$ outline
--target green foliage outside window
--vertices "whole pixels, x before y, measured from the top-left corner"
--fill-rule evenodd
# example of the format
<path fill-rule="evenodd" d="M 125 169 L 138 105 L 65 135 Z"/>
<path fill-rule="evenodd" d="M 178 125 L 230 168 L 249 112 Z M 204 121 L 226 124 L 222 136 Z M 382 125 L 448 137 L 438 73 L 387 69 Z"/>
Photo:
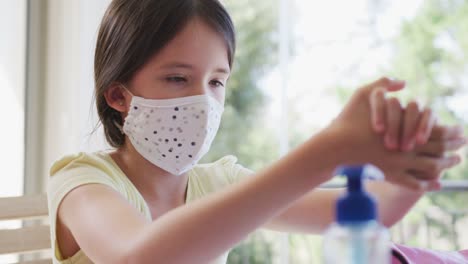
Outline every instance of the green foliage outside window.
<path fill-rule="evenodd" d="M 232 74 L 227 84 L 225 110 L 219 133 L 216 138 L 213 147 L 204 159 L 209 162 L 225 155 L 232 154 L 238 157 L 240 164 L 254 170 L 258 170 L 278 157 L 278 148 L 276 144 L 276 135 L 267 130 L 263 124 L 262 111 L 265 104 L 266 96 L 259 87 L 258 81 L 276 64 L 277 52 L 277 43 L 275 36 L 278 21 L 276 7 L 270 0 L 257 0 L 254 6 L 251 1 L 243 0 L 233 0 L 224 2 L 233 18 L 237 31 L 237 49 Z"/>
<path fill-rule="evenodd" d="M 467 116 L 453 111 L 450 99 L 467 93 L 468 77 L 468 2 L 455 0 L 426 0 L 416 16 L 410 21 L 405 22 L 396 43 L 396 56 L 393 64 L 393 75 L 408 81 L 410 88 L 401 94 L 402 98 L 415 97 L 421 98 L 435 110 L 441 122 L 447 124 L 464 124 L 466 132 L 468 128 Z M 423 198 L 415 209 L 407 216 L 408 224 L 413 226 L 409 233 L 416 234 L 406 242 L 416 246 L 433 246 L 437 249 L 455 250 L 460 249 L 460 246 L 457 235 L 453 228 L 461 218 L 468 216 L 466 205 L 468 198 L 468 193 L 458 192 L 457 193 L 431 194 Z M 432 239 L 446 240 L 451 247 L 444 248 L 440 245 L 434 245 L 428 244 L 427 237 L 416 236 L 422 232 L 420 222 L 425 222 L 434 234 Z M 468 179 L 468 166 L 465 163 L 445 173 L 444 178 L 453 180 Z M 446 217 L 434 217 L 428 208 L 438 208 Z"/>
<path fill-rule="evenodd" d="M 228 154 L 235 154 L 242 165 L 257 171 L 279 157 L 277 134 L 266 127 L 262 112 L 268 99 L 259 86 L 259 82 L 277 63 L 277 39 L 278 17 L 277 2 L 268 0 L 249 1 L 245 0 L 224 1 L 234 20 L 237 29 L 238 47 L 232 76 L 228 82 L 226 106 L 220 131 L 210 152 L 204 160 L 211 161 Z M 381 75 L 394 76 L 407 81 L 408 89 L 396 95 L 404 101 L 410 98 L 419 98 L 436 110 L 439 120 L 445 123 L 467 123 L 468 118 L 453 111 L 450 105 L 450 98 L 462 94 L 464 86 L 468 85 L 468 2 L 456 0 L 426 0 L 412 19 L 404 22 L 397 37 L 390 43 L 394 50 L 394 55 L 389 67 L 382 69 Z M 454 230 L 457 223 L 468 215 L 465 204 L 468 199 L 468 193 L 444 193 L 426 195 L 404 220 L 406 238 L 396 235 L 396 241 L 415 246 L 453 250 L 461 246 Z M 274 242 L 270 235 L 260 232 L 255 232 L 245 241 L 232 250 L 228 262 L 232 264 L 255 263 L 274 263 Z M 290 235 L 289 240 L 291 263 L 302 263 L 301 260 L 307 259 L 312 263 L 320 263 L 320 241 L 316 236 Z M 466 163 L 446 173 L 443 179 L 467 179 L 468 167 Z M 352 92 L 351 87 L 344 87 L 340 82 L 334 88 L 336 95 L 344 103 Z M 311 135 L 298 135 L 296 131 L 292 131 L 290 141 L 296 146 L 298 140 L 307 138 Z M 450 247 L 444 248 L 442 244 L 428 242 L 429 232 L 433 240 L 447 241 Z M 445 217 L 432 215 L 436 207 Z M 400 230 L 392 230 L 398 235 Z M 370 80 L 362 80 L 362 84 Z M 293 117 L 298 113 L 290 113 Z"/>

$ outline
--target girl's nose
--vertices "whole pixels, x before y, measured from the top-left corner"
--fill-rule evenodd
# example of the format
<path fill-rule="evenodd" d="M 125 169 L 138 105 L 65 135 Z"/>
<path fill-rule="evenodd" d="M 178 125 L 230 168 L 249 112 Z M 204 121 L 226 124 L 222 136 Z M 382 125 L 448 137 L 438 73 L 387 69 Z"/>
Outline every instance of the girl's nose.
<path fill-rule="evenodd" d="M 204 83 L 198 82 L 197 82 L 191 90 L 190 93 L 191 96 L 196 95 L 211 95 L 210 92 L 209 85 Z"/>

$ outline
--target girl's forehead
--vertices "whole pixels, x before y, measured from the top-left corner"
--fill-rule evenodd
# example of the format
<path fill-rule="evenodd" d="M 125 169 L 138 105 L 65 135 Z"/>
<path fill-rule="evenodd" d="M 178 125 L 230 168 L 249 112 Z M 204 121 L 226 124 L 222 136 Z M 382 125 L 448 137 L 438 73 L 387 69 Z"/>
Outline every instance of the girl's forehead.
<path fill-rule="evenodd" d="M 229 69 L 228 48 L 225 40 L 222 35 L 200 19 L 193 19 L 187 23 L 181 31 L 176 34 L 174 38 L 170 41 L 158 52 L 151 58 L 150 63 L 155 66 L 159 66 L 175 62 L 185 64 L 204 66 L 210 66 Z"/>

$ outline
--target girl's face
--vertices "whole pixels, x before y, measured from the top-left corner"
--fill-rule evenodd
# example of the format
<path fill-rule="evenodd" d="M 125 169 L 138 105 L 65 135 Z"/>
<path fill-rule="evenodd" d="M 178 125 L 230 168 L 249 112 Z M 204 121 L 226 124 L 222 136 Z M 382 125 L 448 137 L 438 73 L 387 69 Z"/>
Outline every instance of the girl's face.
<path fill-rule="evenodd" d="M 175 37 L 143 66 L 135 75 L 133 79 L 129 82 L 128 87 L 134 95 L 143 97 L 149 99 L 166 99 L 206 94 L 213 97 L 223 104 L 225 99 L 225 88 L 230 72 L 227 47 L 224 40 L 220 34 L 215 31 L 200 19 L 193 19 Z M 126 97 L 130 95 L 125 93 Z"/>

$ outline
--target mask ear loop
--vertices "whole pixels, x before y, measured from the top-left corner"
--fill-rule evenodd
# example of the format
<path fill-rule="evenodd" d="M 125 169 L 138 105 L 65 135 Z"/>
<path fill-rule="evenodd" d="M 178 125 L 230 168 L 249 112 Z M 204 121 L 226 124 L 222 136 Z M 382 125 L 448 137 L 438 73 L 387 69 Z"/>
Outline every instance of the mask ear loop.
<path fill-rule="evenodd" d="M 115 120 L 113 120 L 114 125 L 118 128 L 123 135 L 125 134 L 123 128 L 124 127 Z M 130 92 L 130 91 L 124 84 L 120 84 L 121 88 L 122 88 L 127 92 L 133 97 L 135 96 Z"/>
<path fill-rule="evenodd" d="M 133 93 L 131 92 L 130 91 L 124 84 L 120 84 L 121 88 L 122 88 L 127 92 L 133 97 L 134 97 Z"/>

